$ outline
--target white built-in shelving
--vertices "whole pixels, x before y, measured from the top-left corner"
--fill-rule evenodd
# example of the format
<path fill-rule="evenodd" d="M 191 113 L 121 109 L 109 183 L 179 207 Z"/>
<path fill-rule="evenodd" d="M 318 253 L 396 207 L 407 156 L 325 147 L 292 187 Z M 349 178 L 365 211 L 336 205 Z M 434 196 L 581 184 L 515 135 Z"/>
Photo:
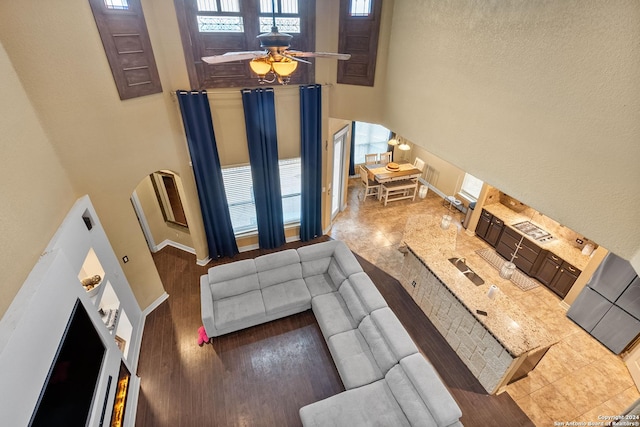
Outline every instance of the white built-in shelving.
<path fill-rule="evenodd" d="M 136 372 L 144 322 L 143 314 L 88 196 L 84 196 L 78 200 L 69 212 L 0 322 L 0 391 L 4 397 L 0 401 L 0 411 L 3 415 L 3 425 L 27 425 L 35 406 L 76 301 L 81 301 L 106 347 L 88 426 L 100 426 L 104 406 L 104 425 L 109 425 L 116 391 L 115 385 L 122 363 L 129 372 Z M 134 426 L 139 380 L 134 374 L 131 378 L 124 426 Z M 117 310 L 118 315 L 113 328 L 108 328 L 100 312 L 109 309 Z M 99 275 L 102 281 L 89 293 L 82 285 L 82 279 Z"/>

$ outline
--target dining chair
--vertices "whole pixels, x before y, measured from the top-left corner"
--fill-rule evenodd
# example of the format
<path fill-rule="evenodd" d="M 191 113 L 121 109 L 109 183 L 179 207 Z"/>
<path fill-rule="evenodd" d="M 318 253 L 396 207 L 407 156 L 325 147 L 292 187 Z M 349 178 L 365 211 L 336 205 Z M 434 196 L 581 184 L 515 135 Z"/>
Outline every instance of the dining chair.
<path fill-rule="evenodd" d="M 381 153 L 380 154 L 380 163 L 382 164 L 386 164 L 391 162 L 392 158 L 392 153 L 390 150 L 389 152 Z"/>
<path fill-rule="evenodd" d="M 380 184 L 376 182 L 369 179 L 368 172 L 361 164 L 359 167 L 360 171 L 361 181 L 364 188 L 364 192 L 363 201 L 366 200 L 366 196 L 378 196 L 380 189 Z"/>
<path fill-rule="evenodd" d="M 378 155 L 375 153 L 371 154 L 365 154 L 365 164 L 374 164 L 378 163 Z"/>
<path fill-rule="evenodd" d="M 425 162 L 421 159 L 418 157 L 416 157 L 414 161 L 414 167 L 418 169 L 422 172 L 424 172 L 425 164 Z"/>

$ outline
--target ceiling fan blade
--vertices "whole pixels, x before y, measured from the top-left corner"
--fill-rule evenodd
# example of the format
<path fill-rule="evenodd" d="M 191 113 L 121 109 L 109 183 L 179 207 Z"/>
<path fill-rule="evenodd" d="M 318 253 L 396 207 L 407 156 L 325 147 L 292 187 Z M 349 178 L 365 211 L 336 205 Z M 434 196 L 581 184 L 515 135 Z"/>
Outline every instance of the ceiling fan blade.
<path fill-rule="evenodd" d="M 214 64 L 230 62 L 242 60 L 254 59 L 267 56 L 268 51 L 242 51 L 240 52 L 227 52 L 222 55 L 217 55 L 213 56 L 203 57 L 201 59 L 208 64 Z"/>
<path fill-rule="evenodd" d="M 351 58 L 351 54 L 336 53 L 324 52 L 304 52 L 288 50 L 286 54 L 297 57 L 310 57 L 331 58 L 341 60 L 347 60 Z"/>
<path fill-rule="evenodd" d="M 301 59 L 297 58 L 294 56 L 288 55 L 288 51 L 287 53 L 281 53 L 280 55 L 286 58 L 294 60 L 300 62 L 304 63 L 311 64 L 311 62 Z"/>

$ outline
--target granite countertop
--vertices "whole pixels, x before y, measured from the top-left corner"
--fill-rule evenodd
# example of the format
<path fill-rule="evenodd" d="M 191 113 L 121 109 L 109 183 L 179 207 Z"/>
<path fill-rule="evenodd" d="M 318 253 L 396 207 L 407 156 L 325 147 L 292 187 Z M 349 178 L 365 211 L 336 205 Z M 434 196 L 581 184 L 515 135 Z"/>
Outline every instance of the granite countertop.
<path fill-rule="evenodd" d="M 407 222 L 403 239 L 406 244 L 432 271 L 449 289 L 487 330 L 500 341 L 515 358 L 532 350 L 547 347 L 555 343 L 554 339 L 540 323 L 526 316 L 520 306 L 501 291 L 496 292 L 494 298 L 490 299 L 487 294 L 491 285 L 503 281 L 496 270 L 475 254 L 459 253 L 456 248 L 458 229 L 453 223 L 446 231 L 439 227 L 441 216 L 430 214 L 411 216 Z M 447 259 L 462 256 L 467 257 L 467 264 L 486 281 L 482 286 L 476 286 Z M 486 311 L 489 315 L 485 316 L 476 313 L 477 309 Z"/>
<path fill-rule="evenodd" d="M 581 250 L 573 246 L 560 237 L 545 243 L 541 243 L 534 240 L 525 235 L 524 237 L 528 239 L 543 249 L 548 250 L 579 269 L 584 270 L 591 257 L 582 254 Z M 505 225 L 509 226 L 524 221 L 530 221 L 531 218 L 516 212 L 499 203 L 494 203 L 481 207 L 493 215 L 504 221 Z M 535 219 L 531 222 L 544 229 L 545 227 L 541 224 L 536 224 Z M 524 234 L 512 227 L 510 227 L 520 235 Z"/>

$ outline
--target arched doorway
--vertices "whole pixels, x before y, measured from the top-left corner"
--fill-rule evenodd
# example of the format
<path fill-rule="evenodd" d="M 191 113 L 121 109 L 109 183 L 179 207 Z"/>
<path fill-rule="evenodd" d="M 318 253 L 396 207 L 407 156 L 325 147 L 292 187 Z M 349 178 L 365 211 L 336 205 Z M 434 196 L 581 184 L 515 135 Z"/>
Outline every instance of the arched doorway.
<path fill-rule="evenodd" d="M 173 246 L 182 250 L 195 254 L 194 244 L 189 228 L 188 219 L 190 215 L 185 200 L 185 192 L 182 185 L 182 181 L 179 175 L 169 170 L 157 170 L 141 180 L 134 190 L 131 196 L 131 201 L 149 248 L 153 254 L 166 246 Z"/>

